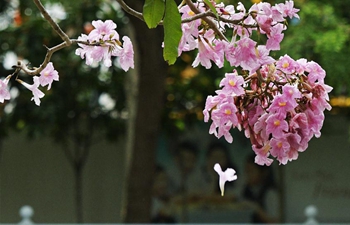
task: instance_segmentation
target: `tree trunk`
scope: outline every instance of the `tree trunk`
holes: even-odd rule
[[[155,166],[155,151],[160,125],[161,114],[163,106],[163,98],[165,78],[167,70],[167,66],[163,58],[161,44],[162,44],[163,32],[162,28],[148,29],[145,23],[133,17],[129,18],[134,29],[135,56],[137,55],[135,62],[135,68],[138,73],[137,82],[138,88],[134,104],[129,102],[129,110],[136,110],[130,114],[130,120],[128,129],[134,132],[127,132],[127,153],[130,157],[130,163],[126,162],[126,169],[127,171],[126,182],[125,222],[130,223],[150,223],[151,209],[153,175]],[[135,9],[141,11],[143,3],[143,1],[130,1],[130,6]]]

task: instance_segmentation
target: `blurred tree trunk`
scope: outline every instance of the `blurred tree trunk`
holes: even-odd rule
[[[133,17],[130,17],[131,24],[133,25],[135,58],[135,71],[131,71],[127,95],[130,95],[128,100],[129,116],[126,150],[126,193],[124,203],[124,222],[131,223],[150,223],[150,218],[151,208],[153,175],[155,166],[155,152],[157,140],[159,132],[161,115],[163,107],[163,98],[165,78],[167,70],[167,66],[163,59],[161,44],[162,44],[163,32],[162,28],[152,29],[148,29],[145,23]],[[138,11],[142,11],[142,6],[144,1],[136,0],[128,2],[130,6]]]

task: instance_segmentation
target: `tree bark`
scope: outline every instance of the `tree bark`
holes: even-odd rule
[[[150,29],[141,21],[136,18],[129,17],[134,29],[134,39],[136,55],[135,68],[138,72],[137,79],[138,88],[134,104],[129,102],[129,110],[136,110],[130,113],[128,129],[134,132],[127,132],[127,156],[129,155],[130,163],[126,162],[126,168],[127,172],[126,181],[126,201],[124,221],[128,223],[149,223],[151,218],[152,190],[153,176],[155,165],[155,154],[156,144],[159,132],[162,109],[163,109],[163,98],[165,78],[167,70],[167,66],[163,59],[161,46],[163,38],[163,32],[162,28]],[[143,2],[135,0],[130,2],[130,6],[135,9],[141,11]]]

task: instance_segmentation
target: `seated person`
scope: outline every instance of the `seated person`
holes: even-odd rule
[[[281,222],[279,212],[279,202],[278,193],[272,174],[272,168],[268,166],[260,166],[254,162],[255,156],[256,155],[252,155],[247,158],[245,165],[245,184],[243,188],[242,196],[244,200],[246,205],[251,208],[255,211],[252,222],[257,223],[277,223]]]

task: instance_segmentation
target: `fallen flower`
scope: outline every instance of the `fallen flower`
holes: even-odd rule
[[[214,170],[218,173],[219,177],[219,185],[221,192],[222,197],[224,194],[224,186],[226,181],[233,181],[237,179],[237,175],[235,175],[236,171],[234,169],[230,168],[227,169],[223,172],[221,167],[217,162],[214,166]]]

